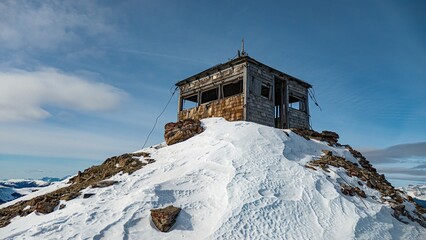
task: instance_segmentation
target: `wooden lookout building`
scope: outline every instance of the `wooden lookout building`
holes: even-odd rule
[[[178,121],[190,118],[199,119],[214,117],[222,117],[229,121],[244,120],[278,128],[297,128],[310,129],[308,94],[308,89],[312,87],[310,84],[264,64],[250,57],[244,53],[240,56],[225,63],[219,64],[176,83],[180,90],[178,105]]]

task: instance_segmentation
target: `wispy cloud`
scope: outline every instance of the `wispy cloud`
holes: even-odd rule
[[[421,182],[426,182],[426,142],[417,142],[419,143],[402,144],[389,147],[384,149],[368,150],[362,151],[363,155],[370,161],[371,161],[380,173],[384,173],[389,179],[398,180],[397,183],[402,183],[401,180],[407,180]]]
[[[126,94],[121,90],[109,85],[97,82],[92,82],[84,77],[61,72],[58,70],[50,68],[51,69],[42,69],[35,71],[26,71],[13,69],[5,71],[0,71],[0,80],[1,84],[0,93],[0,121],[9,121],[38,120],[46,118],[51,115],[47,109],[47,106],[52,107],[83,112],[92,111],[101,111],[116,108]]]
[[[393,163],[400,162],[405,159],[412,158],[422,158],[426,159],[426,142],[421,142],[417,143],[404,144],[392,146],[388,148],[376,150],[367,150],[362,152],[369,161],[376,163]]]
[[[17,0],[15,1],[4,1],[0,2],[0,43],[3,48],[15,50],[52,49],[60,47],[64,44],[81,41],[82,37],[87,36],[99,36],[111,34],[114,30],[113,25],[108,22],[108,9],[96,5],[91,1],[29,1]]]
[[[422,177],[425,182],[426,180],[426,170],[422,169],[405,168],[401,167],[382,167],[381,169],[380,167],[380,172],[382,172],[390,174],[402,174],[414,176],[418,176]]]
[[[421,164],[414,167],[411,169],[422,169],[426,170],[426,162],[425,164]],[[426,172],[425,175],[426,177]]]

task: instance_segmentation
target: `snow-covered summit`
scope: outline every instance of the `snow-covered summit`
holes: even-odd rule
[[[357,161],[345,147],[332,147],[323,142],[305,139],[289,130],[281,130],[247,122],[228,122],[220,118],[203,119],[204,132],[183,142],[171,146],[145,149],[156,161],[131,174],[120,174],[110,178],[120,183],[104,188],[86,188],[82,193],[95,193],[89,198],[79,197],[69,201],[60,201],[66,207],[45,215],[34,212],[24,217],[15,217],[7,227],[0,228],[0,239],[425,239],[426,230],[417,223],[409,221],[405,224],[392,216],[393,211],[389,205],[380,201],[381,193],[360,183],[358,178],[349,176],[340,168],[333,168],[329,172],[304,167],[307,163],[320,157],[324,149],[353,162]],[[170,233],[162,233],[155,229],[150,219],[150,209],[164,207],[172,204],[183,209]],[[366,193],[367,198],[342,195],[340,188],[341,181],[358,187]],[[43,192],[54,191],[58,186],[46,187]],[[404,203],[406,208],[412,210],[412,203]]]

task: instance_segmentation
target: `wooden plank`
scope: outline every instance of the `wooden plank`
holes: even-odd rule
[[[288,107],[289,103],[288,88],[288,81],[286,80],[284,80],[284,97],[283,95],[284,101],[284,105],[283,103],[284,109],[285,119],[284,128],[289,128],[289,112]]]
[[[281,129],[284,128],[284,120],[285,116],[284,111],[285,111],[284,104],[284,87],[285,85],[283,80],[281,80],[280,83],[280,104],[279,108],[280,114],[280,127]]]

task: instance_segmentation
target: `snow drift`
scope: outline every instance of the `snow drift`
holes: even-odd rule
[[[118,174],[110,179],[120,183],[104,188],[86,188],[82,193],[95,193],[89,198],[79,197],[63,203],[66,207],[45,215],[34,212],[24,217],[15,217],[7,227],[0,228],[0,238],[5,239],[389,239],[393,238],[412,239],[426,239],[426,229],[414,222],[403,223],[392,216],[393,212],[389,205],[380,202],[380,192],[363,185],[358,185],[359,178],[347,176],[342,169],[336,168],[328,172],[306,168],[305,164],[322,156],[322,150],[328,150],[351,161],[356,161],[349,151],[342,147],[332,147],[323,142],[305,139],[289,130],[281,130],[247,122],[228,122],[220,118],[204,119],[204,132],[183,142],[170,146],[161,145],[142,150],[149,153],[156,161],[131,174]],[[150,219],[150,209],[164,207],[172,204],[183,209],[170,233],[162,233],[155,229]],[[341,180],[358,186],[366,193],[367,198],[343,195],[340,191]],[[42,189],[44,193],[58,188],[57,184]],[[15,201],[0,205],[0,208],[12,205]],[[413,204],[406,202],[406,208],[413,208]],[[62,181],[61,186],[67,185]],[[24,197],[31,198],[31,194]]]

